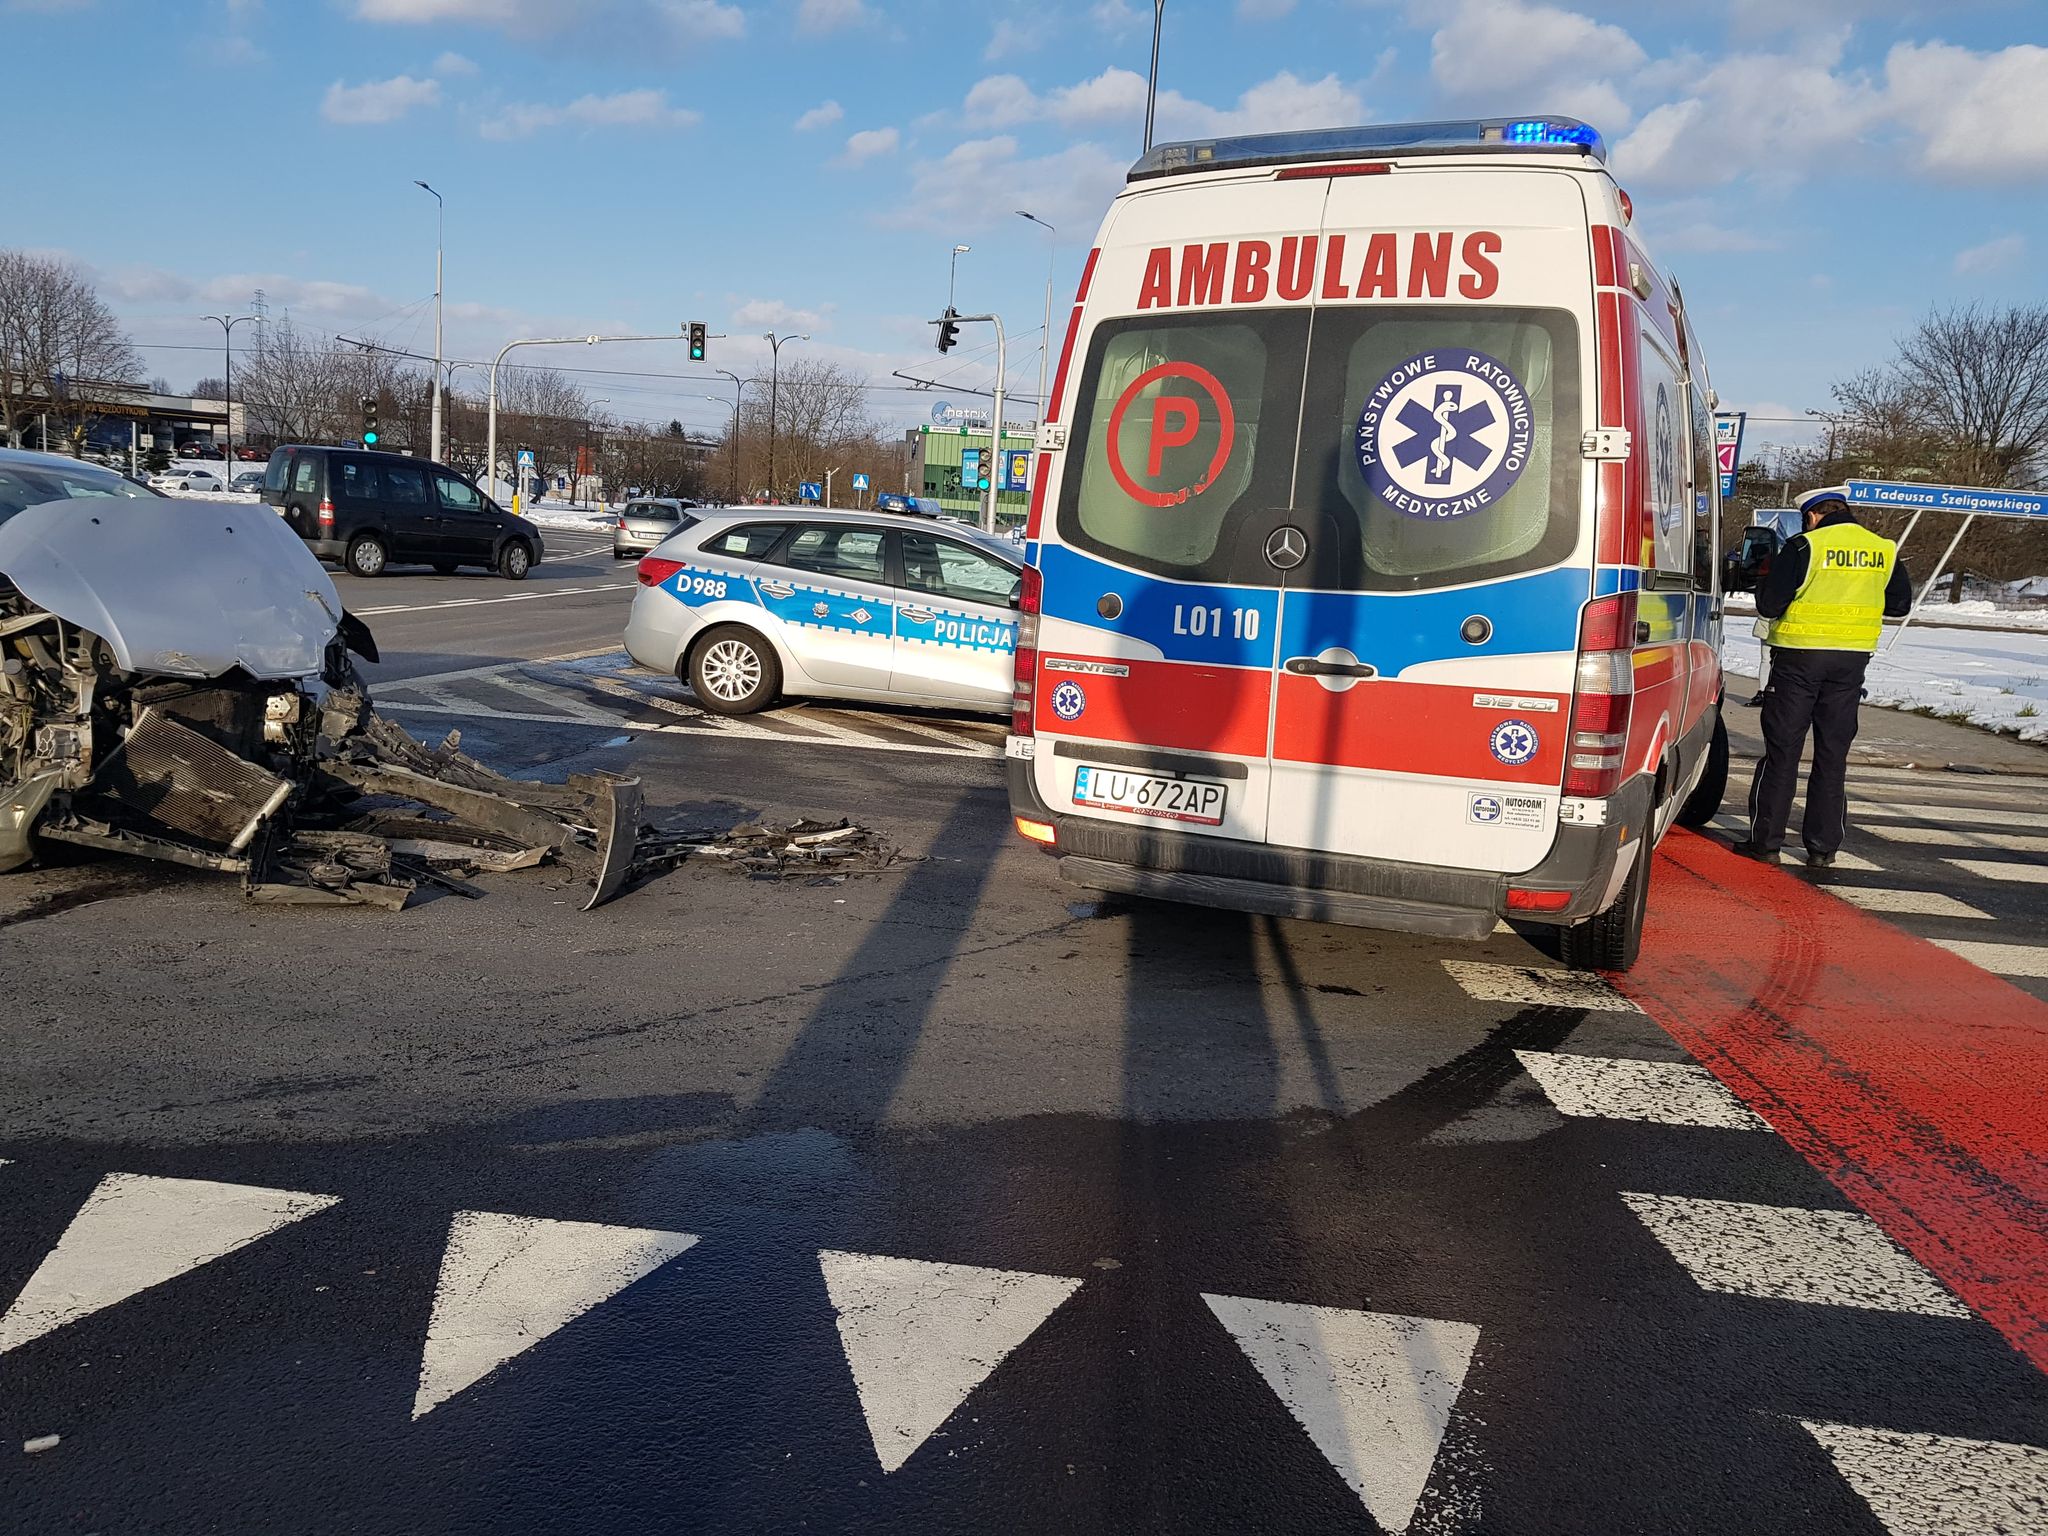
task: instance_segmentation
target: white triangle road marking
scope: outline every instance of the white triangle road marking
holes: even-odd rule
[[[0,1321],[0,1352],[5,1352],[229,1253],[336,1203],[339,1197],[201,1180],[112,1173],[100,1181]]]
[[[697,1243],[696,1235],[650,1229],[459,1210],[453,1220],[438,1279],[412,1415],[415,1420]]]
[[[998,1269],[828,1250],[818,1255],[840,1335],[878,1458],[885,1472],[894,1472],[1014,1350],[1081,1286],[1078,1279]]]
[[[1999,1533],[2009,1536],[2040,1536],[2048,1531],[2048,1448],[1802,1420],[1803,1427],[1828,1453],[1840,1474],[1866,1503],[1890,1536],[1958,1536]]]
[[[1426,1486],[1453,1408],[1470,1367],[1480,1330],[1470,1323],[1206,1294],[1203,1298],[1264,1379],[1380,1525],[1397,1536],[1406,1531]]]

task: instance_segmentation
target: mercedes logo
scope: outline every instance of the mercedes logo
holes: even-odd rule
[[[1279,570],[1290,570],[1301,564],[1309,551],[1305,534],[1295,526],[1283,525],[1270,535],[1264,547],[1264,553],[1270,565]]]

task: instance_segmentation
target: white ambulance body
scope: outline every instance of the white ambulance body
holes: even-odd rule
[[[1707,375],[1678,294],[1643,255],[1593,129],[1555,118],[1335,130],[1161,146],[1139,163],[1108,213],[1082,278],[1040,441],[1008,770],[1018,830],[1060,856],[1063,876],[1096,888],[1355,924],[1476,938],[1503,916],[1564,925],[1571,963],[1621,968],[1635,959],[1653,845],[1673,819],[1702,822],[1718,808],[1727,761],[1719,717],[1718,487]]]

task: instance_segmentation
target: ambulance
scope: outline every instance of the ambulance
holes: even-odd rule
[[[1700,825],[1717,812],[1725,786],[1714,398],[1682,292],[1645,254],[1598,132],[1575,119],[1535,117],[1231,137],[1158,146],[1134,165],[1085,263],[1045,416],[1028,523],[1007,776],[1017,831],[1057,856],[1063,878],[1094,889],[1376,928],[1479,939],[1504,919],[1557,926],[1573,968],[1627,969],[1639,954],[1654,846],[1673,823]]]

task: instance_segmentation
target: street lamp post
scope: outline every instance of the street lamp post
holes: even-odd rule
[[[1148,82],[1144,131],[1144,151],[1149,153],[1153,143],[1160,43],[1163,20],[1163,11],[1165,0],[1154,0],[1155,14],[1152,41],[1150,70]]]
[[[949,310],[954,307],[957,278],[957,259],[959,255],[971,252],[971,246],[964,244],[956,244],[952,248],[949,270],[949,289],[948,306]]]
[[[443,396],[442,373],[443,333],[442,317],[443,303],[443,237],[445,225],[445,205],[441,195],[422,179],[414,183],[435,197],[437,204],[437,238],[435,292],[435,366],[430,435],[431,443],[430,457],[437,462],[441,462],[443,447]]]
[[[729,448],[731,463],[731,491],[729,504],[737,505],[739,501],[738,431],[741,408],[741,396],[745,383],[750,382],[727,370],[717,368],[715,372],[732,381],[735,387],[735,396],[732,405],[733,416],[729,436]],[[724,405],[722,398],[705,395],[699,397]]]
[[[1026,210],[1015,210],[1019,216],[1048,231],[1048,271],[1045,289],[1044,323],[1041,338],[1038,390],[1038,419],[1042,423],[1049,418],[1049,403],[1046,398],[1048,357],[1053,291],[1053,272],[1056,255],[1056,227]]]
[[[763,335],[771,344],[771,401],[768,450],[768,478],[770,495],[775,494],[775,455],[777,419],[779,400],[779,346],[791,340],[809,341],[809,334],[796,334],[780,337],[771,332]]]
[[[603,336],[595,335],[555,338],[521,338],[506,343],[499,351],[490,367],[490,379],[487,410],[487,447],[483,474],[487,496],[490,483],[495,480],[497,468],[496,449],[497,443],[498,371],[508,353],[518,347],[541,345],[559,345],[628,342],[673,341],[679,338],[674,335],[635,335]]]
[[[257,318],[253,316],[228,317],[217,314],[203,317],[223,325],[224,357],[223,397],[225,443],[223,484],[231,484],[233,463],[232,376],[231,335],[233,326]]]

